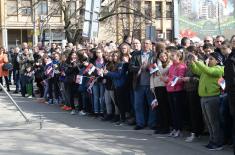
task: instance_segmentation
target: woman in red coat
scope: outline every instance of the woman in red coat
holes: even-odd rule
[[[8,63],[8,58],[6,52],[5,54],[5,49],[2,47],[0,47],[0,83],[3,84],[3,78],[4,76],[7,87],[7,90],[10,91],[9,87],[8,78],[8,70],[4,70],[2,69],[4,64]],[[1,91],[1,87],[0,89]]]

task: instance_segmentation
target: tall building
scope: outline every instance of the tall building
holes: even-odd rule
[[[180,3],[181,8],[180,9],[179,11],[181,12],[181,15],[186,16],[190,16],[193,10],[192,6],[193,8],[192,4],[192,0],[181,0]]]
[[[19,45],[23,42],[28,42],[31,44],[36,44],[39,40],[43,38],[45,42],[53,41],[54,42],[60,42],[65,39],[64,28],[64,17],[58,3],[58,0],[1,0],[0,3],[0,45],[8,48],[13,47]],[[65,2],[70,4],[70,8],[69,13],[72,15],[79,6],[79,0],[62,0]],[[42,30],[45,30],[43,34]]]
[[[149,37],[154,36],[155,39],[162,38],[171,40],[173,37],[174,11],[173,0],[127,0],[124,4],[130,8],[133,8],[133,10],[119,10],[119,12],[130,12],[134,10],[140,13],[145,16],[141,16],[134,14],[120,14],[106,20],[100,23],[100,29],[98,37],[99,41],[115,41],[121,43],[124,35],[133,37],[142,40]],[[107,4],[103,4],[103,6]]]

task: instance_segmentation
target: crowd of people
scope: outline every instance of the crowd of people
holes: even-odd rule
[[[210,150],[222,150],[224,145],[231,145],[235,139],[232,134],[235,133],[233,128],[235,112],[235,35],[230,40],[226,40],[224,36],[220,35],[214,38],[210,36],[206,36],[203,43],[193,42],[188,38],[184,36],[180,41],[176,39],[172,42],[165,40],[160,40],[155,42],[148,40],[142,41],[128,37],[119,46],[112,42],[96,44],[92,43],[78,44],[74,46],[71,42],[65,48],[53,43],[49,49],[39,44],[31,49],[25,41],[21,47],[16,47],[6,51],[2,46],[0,49],[0,82],[2,85],[4,79],[7,91],[11,91],[9,85],[14,84],[16,88],[13,93],[21,93],[22,97],[26,97],[30,98],[35,97],[39,98],[41,102],[49,104],[60,104],[62,109],[68,111],[72,114],[87,115],[95,117],[99,117],[104,121],[110,121],[118,125],[126,123],[130,125],[135,125],[134,130],[140,130],[148,127],[153,130],[155,134],[167,134],[172,137],[176,138],[182,136],[182,130],[188,130],[192,133],[186,137],[185,142],[193,142],[206,132],[210,133],[208,143],[205,147]]]

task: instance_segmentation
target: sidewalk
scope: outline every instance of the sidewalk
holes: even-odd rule
[[[145,129],[147,130],[136,131],[132,130],[132,126],[116,126],[109,122],[105,122],[86,116],[71,115],[67,112],[61,111],[59,107],[55,105],[49,105],[37,103],[35,99],[22,98],[19,94],[13,96],[19,105],[26,113],[33,122],[26,124],[24,119],[11,103],[3,92],[0,92],[0,139],[2,143],[0,143],[0,155],[84,155],[98,155],[102,154],[115,155],[191,155],[232,155],[232,149],[226,146],[224,150],[220,151],[209,151],[202,146],[207,143],[207,137],[203,137],[200,141],[193,143],[188,143],[184,142],[184,138],[176,139],[161,135],[154,135],[152,130]],[[40,127],[40,115],[42,118],[43,122]]]

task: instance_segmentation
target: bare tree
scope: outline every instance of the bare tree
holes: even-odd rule
[[[68,42],[75,44],[78,42],[82,42],[82,33],[84,18],[84,12],[85,0],[80,0],[79,2],[79,6],[74,8],[74,5],[72,8],[73,3],[77,3],[76,2],[75,0],[66,1],[62,0],[57,0],[57,3],[49,9],[47,9],[51,11],[50,12],[47,16],[42,22],[42,28],[41,33],[43,33],[43,27],[49,22],[51,18],[54,14],[58,14],[58,12],[61,12],[63,15],[64,26],[65,36]]]

